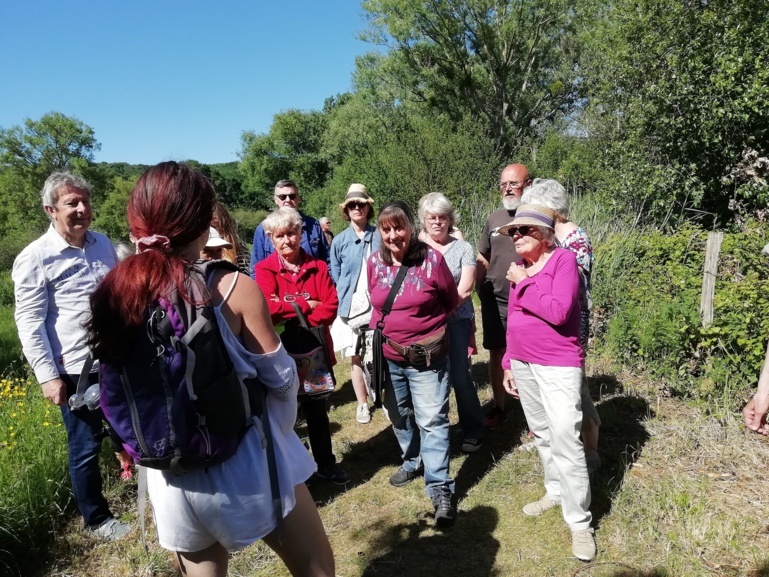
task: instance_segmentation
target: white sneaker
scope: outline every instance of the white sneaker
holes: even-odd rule
[[[583,561],[591,561],[595,558],[597,550],[594,535],[594,530],[591,528],[586,530],[572,531],[572,549],[574,556]]]
[[[538,516],[544,513],[544,512],[557,506],[559,503],[553,501],[546,495],[537,501],[528,504],[523,507],[523,513],[528,516]]]
[[[371,418],[369,409],[368,404],[364,403],[357,406],[356,417],[357,422],[362,424],[366,424],[370,422]]]
[[[91,529],[91,533],[102,540],[111,541],[119,539],[125,536],[130,530],[130,524],[111,518],[98,527]]]

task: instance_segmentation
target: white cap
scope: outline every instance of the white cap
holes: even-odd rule
[[[232,248],[233,246],[231,243],[222,238],[218,230],[213,227],[210,227],[209,232],[209,238],[206,244],[206,248]]]

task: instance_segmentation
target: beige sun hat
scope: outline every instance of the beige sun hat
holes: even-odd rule
[[[510,236],[511,230],[523,225],[530,225],[546,227],[554,231],[554,225],[555,213],[550,209],[542,205],[530,204],[520,205],[516,212],[514,219],[509,223],[497,229],[497,234]]]
[[[373,205],[374,201],[368,193],[368,189],[365,185],[358,183],[354,183],[349,186],[347,193],[343,202],[339,205],[342,210],[351,202],[355,201],[358,202],[365,202]]]

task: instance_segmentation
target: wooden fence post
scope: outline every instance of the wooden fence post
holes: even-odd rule
[[[714,314],[713,308],[716,278],[721,245],[723,240],[723,232],[710,232],[708,236],[703,276],[700,311],[704,327],[712,323]]]

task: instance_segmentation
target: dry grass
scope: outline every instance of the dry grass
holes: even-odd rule
[[[432,509],[419,480],[404,488],[392,488],[386,480],[399,464],[398,447],[383,415],[378,412],[368,426],[354,423],[355,404],[349,381],[335,394],[331,416],[335,451],[354,481],[345,489],[315,482],[311,486],[335,553],[338,576],[417,576],[427,575],[632,577],[769,575],[769,501],[765,484],[769,445],[764,438],[745,433],[735,416],[721,421],[710,418],[702,410],[662,395],[652,383],[593,361],[591,385],[603,423],[600,448],[605,465],[593,481],[593,506],[599,554],[594,564],[584,564],[571,557],[569,533],[557,508],[536,519],[524,518],[520,507],[542,494],[542,471],[536,452],[518,449],[526,432],[518,403],[510,403],[511,416],[501,430],[491,433],[481,451],[469,457],[458,452],[462,433],[452,426],[452,474],[456,477],[460,515],[454,528],[437,532],[431,523]],[[175,576],[169,555],[159,549],[149,529],[150,556],[144,554],[135,529],[133,538],[112,544],[98,544],[79,530],[75,519],[52,546],[51,568],[40,575],[52,576]],[[275,555],[261,543],[233,556],[229,575],[289,575]],[[135,520],[135,490],[112,484],[111,495],[128,519]],[[485,380],[486,362],[481,356],[473,368],[478,382]],[[348,374],[345,362],[337,368],[341,383]],[[491,396],[487,388],[481,389],[482,398]]]

